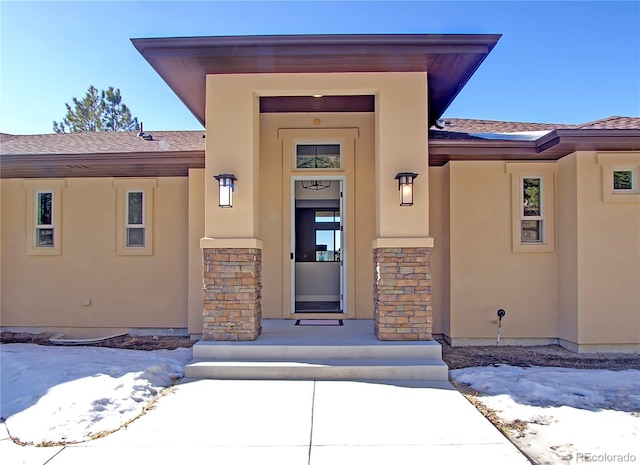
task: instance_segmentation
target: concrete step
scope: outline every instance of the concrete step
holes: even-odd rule
[[[448,367],[441,359],[401,358],[363,359],[359,358],[319,359],[305,359],[297,358],[293,360],[194,360],[185,367],[185,378],[231,379],[309,380],[431,380],[446,381],[448,377]]]
[[[326,345],[318,344],[262,344],[257,341],[244,343],[240,342],[200,341],[193,346],[193,359],[265,360],[310,359],[337,359],[341,358],[360,359],[399,359],[406,358],[441,359],[442,353],[441,345],[435,341],[413,342],[402,342],[398,343],[390,342],[357,345],[343,344]]]

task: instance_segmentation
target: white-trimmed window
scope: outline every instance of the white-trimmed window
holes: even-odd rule
[[[145,247],[145,225],[144,190],[131,190],[126,192],[126,238],[125,236],[126,247]]]
[[[555,248],[555,175],[557,171],[557,166],[556,162],[524,163],[513,162],[506,164],[506,172],[511,174],[512,232],[512,252],[553,252]]]
[[[296,145],[295,162],[295,169],[316,169],[333,170],[342,168],[341,149],[340,144],[305,144],[301,143]]]
[[[628,166],[626,167],[613,167],[611,171],[611,191],[615,194],[633,194],[638,193],[638,187],[637,166]]]
[[[520,219],[521,243],[525,244],[530,243],[544,243],[544,237],[543,193],[543,177],[539,176],[521,176],[520,181]]]
[[[51,189],[47,191],[36,191],[34,196],[36,204],[34,208],[35,214],[35,247],[43,247],[54,248],[54,236],[55,232],[54,219],[55,215],[54,208],[54,193]]]
[[[598,152],[596,155],[597,164],[602,167],[602,198],[603,202],[619,203],[640,203],[640,153],[636,152]]]
[[[125,179],[115,179],[114,184],[117,193],[116,197],[117,205],[116,211],[117,217],[117,240],[116,249],[118,255],[153,255],[153,220],[154,190],[157,186],[158,181],[154,178],[137,179],[129,178]]]
[[[27,255],[61,255],[62,225],[61,215],[62,211],[62,191],[66,185],[66,181],[61,179],[30,179],[22,181],[26,192],[26,211],[27,218],[26,251]]]

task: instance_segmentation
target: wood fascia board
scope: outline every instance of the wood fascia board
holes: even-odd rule
[[[520,141],[490,140],[429,140],[429,154],[438,155],[452,155],[450,154],[475,156],[488,155],[496,156],[501,154],[510,155],[520,155],[531,156],[537,154],[535,141]]]
[[[265,46],[288,45],[294,46],[309,45],[339,46],[368,45],[376,46],[383,45],[444,45],[448,44],[453,45],[465,44],[480,45],[488,44],[493,47],[502,34],[322,34],[316,35],[295,34],[291,35],[272,35],[254,36],[250,35],[238,36],[207,36],[185,37],[155,38],[134,38],[130,40],[139,51],[151,48],[160,49],[166,48],[174,50],[178,45],[185,48],[207,48],[212,46],[223,47],[235,47],[261,45]]]
[[[640,150],[640,130],[632,129],[557,129],[542,137],[536,141],[538,153],[542,153],[551,150],[560,153],[564,153],[559,158],[575,151],[580,150]]]
[[[5,167],[32,165],[52,166],[59,165],[123,165],[143,163],[160,164],[182,164],[190,162],[196,163],[204,160],[204,151],[183,151],[179,152],[148,152],[126,153],[100,153],[78,154],[4,154],[0,156],[1,165]]]
[[[534,141],[478,140],[453,140],[449,139],[429,140],[429,156],[443,156],[449,159],[463,160],[512,159],[520,156],[524,159],[558,159],[578,150],[640,150],[640,130],[564,129],[556,129]]]

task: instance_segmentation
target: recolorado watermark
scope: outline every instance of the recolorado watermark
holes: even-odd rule
[[[637,456],[631,453],[622,454],[618,453],[612,453],[600,452],[596,453],[584,452],[577,452],[575,455],[575,463],[636,463]]]

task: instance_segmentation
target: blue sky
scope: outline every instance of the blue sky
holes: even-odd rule
[[[199,123],[133,47],[129,38],[223,35],[367,33],[503,33],[499,43],[446,112],[444,116],[517,121],[579,123],[615,115],[640,116],[640,1],[535,2],[517,1],[488,2],[384,1],[294,1],[225,2],[219,1],[60,2],[11,1],[1,0],[0,5],[0,132],[19,134],[52,133],[52,120],[61,120],[65,113],[64,103],[84,95],[90,84],[102,89],[112,86],[121,89],[124,101],[149,130],[202,129]]]

